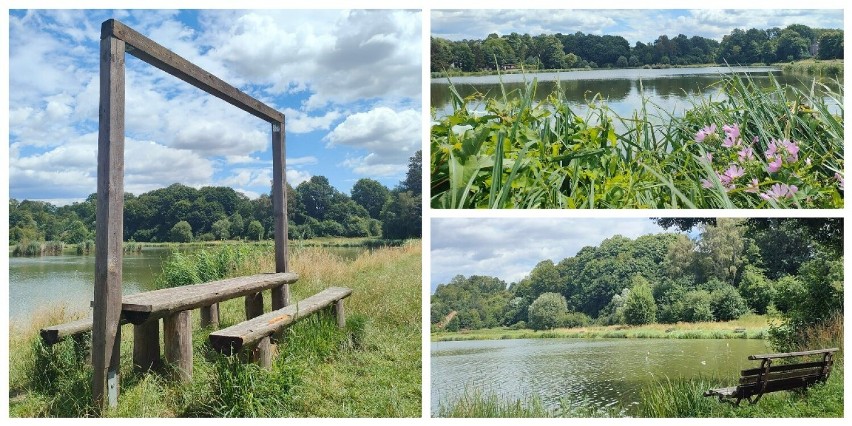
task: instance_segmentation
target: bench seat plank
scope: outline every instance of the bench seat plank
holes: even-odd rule
[[[93,325],[93,321],[92,317],[87,317],[81,319],[61,324],[51,326],[40,329],[40,335],[44,343],[48,345],[53,345],[63,340],[64,338],[86,332],[91,332]],[[127,320],[121,319],[120,324],[126,324]]]
[[[795,352],[784,353],[766,354],[752,355],[747,358],[750,360],[777,359],[782,358],[793,357],[797,356],[818,355],[822,355],[826,353],[831,353],[835,352],[839,350],[838,348],[831,348],[829,349],[825,349]]]
[[[256,343],[265,337],[270,336],[287,326],[301,319],[350,295],[353,291],[349,288],[337,287],[332,287],[322,291],[299,302],[240,323],[214,332],[209,335],[211,346],[216,350],[225,354],[234,354],[240,352],[243,348]]]
[[[285,284],[295,283],[298,279],[298,275],[294,273],[268,273],[222,280],[199,284],[162,289],[125,296],[122,302],[122,311],[125,317],[133,324],[140,324],[150,319],[159,318],[182,311],[201,307],[231,299],[256,293]]]

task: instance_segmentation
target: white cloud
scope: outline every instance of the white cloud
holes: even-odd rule
[[[329,146],[342,145],[369,152],[365,156],[348,158],[343,164],[359,175],[388,176],[401,173],[406,169],[408,159],[420,146],[420,113],[411,109],[398,112],[386,107],[379,107],[370,111],[351,115],[326,136]]]
[[[339,110],[331,110],[322,115],[311,116],[305,112],[288,108],[283,111],[285,115],[285,124],[287,132],[296,134],[307,133],[319,130],[328,130],[334,122],[338,121],[343,115]]]
[[[540,218],[460,219],[438,218],[432,220],[431,281],[433,290],[438,284],[447,282],[455,275],[480,275],[495,276],[509,283],[516,282],[526,276],[537,263],[543,260],[550,259],[556,262],[572,256],[584,246],[595,246],[605,239],[618,234],[632,239],[645,234],[663,232],[649,219],[567,219]]]

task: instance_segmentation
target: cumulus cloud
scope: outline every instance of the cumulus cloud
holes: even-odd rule
[[[598,245],[605,239],[618,234],[631,238],[663,231],[648,219],[607,219],[525,218],[479,218],[475,219],[459,218],[437,218],[432,220],[431,251],[431,281],[433,290],[439,284],[448,282],[454,275],[485,275],[499,277],[508,283],[516,282],[526,276],[537,263],[548,258],[556,262],[576,254],[582,247]]]
[[[99,93],[99,23],[114,16],[175,52],[286,114],[288,135],[300,135],[288,140],[288,181],[294,186],[314,175],[340,171],[368,174],[377,170],[375,177],[403,172],[409,156],[420,145],[419,118],[415,128],[408,115],[420,116],[416,110],[384,113],[376,105],[420,105],[420,13],[411,11],[223,11],[217,10],[189,12],[195,19],[185,19],[186,12],[143,10],[119,11],[77,10],[10,12],[9,101],[10,190],[15,197],[61,200],[83,197],[94,191]],[[232,184],[247,194],[268,193],[265,171],[271,150],[269,124],[131,56],[127,56],[126,83],[127,191],[139,192],[179,182],[190,185]],[[385,126],[379,143],[367,141],[369,120],[349,119],[360,114],[403,120],[395,126]],[[358,130],[358,137],[343,137],[336,129]],[[322,134],[329,133],[323,148]]]
[[[369,152],[367,155],[347,159],[344,164],[352,169],[356,174],[363,175],[385,176],[395,174],[406,169],[408,159],[420,146],[420,115],[418,111],[410,110],[396,111],[386,107],[379,107],[367,112],[351,115],[324,138],[330,146],[342,145]]]

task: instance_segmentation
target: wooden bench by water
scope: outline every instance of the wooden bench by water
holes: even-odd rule
[[[705,392],[704,396],[717,396],[720,401],[729,402],[737,407],[743,398],[748,400],[751,405],[758,402],[764,394],[773,392],[789,390],[804,389],[818,382],[825,382],[829,378],[833,363],[833,355],[837,348],[773,354],[751,355],[747,359],[761,361],[760,367],[742,370],[738,386],[712,389]],[[817,360],[806,360],[773,365],[773,361],[780,360],[789,360],[802,357],[821,358]]]

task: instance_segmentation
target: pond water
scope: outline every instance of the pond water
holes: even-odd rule
[[[662,110],[677,115],[690,108],[698,96],[715,100],[724,99],[724,93],[718,84],[725,74],[735,73],[749,76],[756,85],[762,88],[775,87],[770,75],[782,86],[786,85],[809,91],[814,81],[813,77],[797,74],[786,74],[773,67],[704,67],[698,68],[642,69],[595,70],[552,73],[509,74],[501,76],[489,76],[451,77],[451,81],[461,96],[466,97],[479,92],[489,98],[500,96],[500,78],[507,92],[519,93],[526,81],[538,80],[535,101],[542,101],[559,87],[564,94],[565,98],[578,114],[584,115],[587,110],[587,104],[595,94],[600,94],[610,108],[622,117],[628,117],[642,105],[643,97],[648,98]],[[452,107],[448,83],[446,78],[431,79],[431,104],[438,118],[452,114]],[[833,90],[839,90],[835,80],[827,78],[818,80]],[[479,110],[484,110],[484,103],[479,101],[479,105],[469,105]]]
[[[29,257],[9,257],[9,311],[10,321],[27,321],[31,315],[42,309],[52,309],[63,306],[73,312],[83,311],[89,308],[93,295],[95,255],[64,254],[59,256]],[[156,278],[162,271],[162,265],[170,253],[170,247],[145,247],[141,253],[125,254],[123,260],[123,283],[122,290],[124,294],[131,294],[152,289]],[[329,247],[325,249],[347,260],[352,260],[366,249],[361,247]],[[199,248],[191,248],[183,251],[201,250]]]
[[[537,396],[548,409],[555,410],[560,409],[560,400],[565,398],[572,407],[625,407],[627,416],[639,405],[639,390],[656,379],[701,376],[737,377],[741,369],[753,366],[754,362],[746,360],[748,355],[770,352],[764,340],[730,339],[726,340],[708,339],[517,339],[513,340],[488,340],[445,342],[433,342],[431,346],[431,410],[434,416],[438,413],[439,404],[454,401],[464,392],[478,390],[499,395],[512,401]]]

